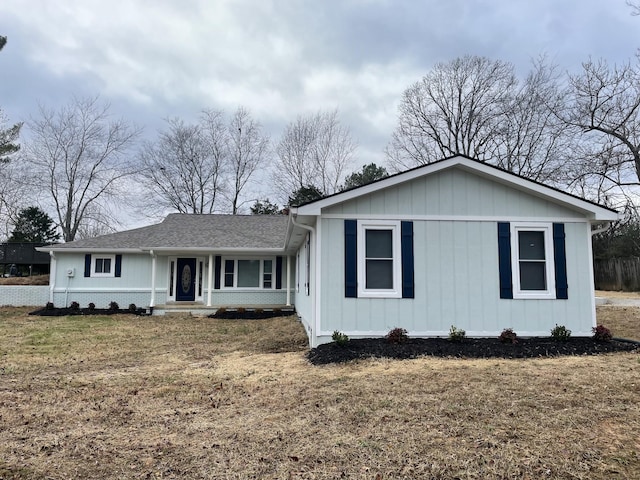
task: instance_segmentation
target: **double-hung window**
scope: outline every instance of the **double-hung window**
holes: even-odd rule
[[[373,297],[398,298],[402,297],[401,274],[402,276],[401,260],[400,221],[358,221],[358,297]]]
[[[513,298],[556,298],[553,241],[551,224],[529,224],[511,223],[511,249],[513,272]]]

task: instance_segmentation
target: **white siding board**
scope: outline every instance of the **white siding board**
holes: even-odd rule
[[[367,215],[373,214],[390,215],[409,212],[414,215],[441,215],[460,216],[467,215],[516,217],[520,216],[535,217],[534,216],[583,219],[584,215],[550,201],[458,168],[453,168],[382,190],[327,208],[322,212],[326,214]]]

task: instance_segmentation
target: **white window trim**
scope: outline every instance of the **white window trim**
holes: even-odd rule
[[[106,278],[115,277],[115,261],[116,255],[95,254],[91,254],[91,272],[90,277],[99,277]],[[95,267],[96,269],[96,259],[111,259],[111,271],[108,273],[96,272]]]
[[[401,267],[401,236],[400,221],[382,220],[358,220],[357,225],[357,250],[358,298],[402,298]],[[393,289],[366,289],[366,263],[365,234],[366,230],[392,230],[393,278]]]
[[[512,222],[510,226],[512,274],[513,294],[513,299],[556,299],[554,257],[552,227],[552,223],[530,223]],[[521,290],[520,285],[520,268],[518,253],[518,233],[521,231],[539,231],[544,233],[545,251],[545,272],[547,283],[547,290]]]
[[[276,257],[222,257],[221,262],[221,283],[220,287],[222,290],[251,291],[271,291],[276,289]],[[238,273],[238,260],[260,260],[259,287],[237,287]],[[225,286],[225,261],[234,261],[233,282],[233,287]],[[271,282],[271,288],[264,288],[264,261],[272,261]]]

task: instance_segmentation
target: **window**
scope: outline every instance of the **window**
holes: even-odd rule
[[[358,297],[373,297],[398,298],[402,297],[401,280],[401,256],[400,233],[400,222],[394,221],[358,221],[358,228]]]
[[[91,272],[91,277],[114,277],[115,269],[115,255],[92,255]]]
[[[273,267],[274,263],[273,259],[225,259],[223,264],[224,266],[224,288],[270,289],[274,288],[274,276]]]
[[[554,262],[552,233],[550,224],[523,224],[511,223],[511,241],[513,298],[556,298]]]

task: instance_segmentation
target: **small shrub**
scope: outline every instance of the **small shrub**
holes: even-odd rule
[[[608,328],[603,325],[599,325],[592,328],[593,335],[593,339],[598,342],[608,342],[612,340],[612,333]]]
[[[53,303],[51,302],[47,302],[45,306],[45,310],[53,310],[55,308]]]
[[[78,311],[80,307],[79,303],[75,301],[74,301],[70,303],[69,309],[72,311]]]
[[[449,332],[449,340],[453,342],[461,342],[465,339],[466,335],[466,331],[462,329],[456,328],[456,327],[452,325]]]
[[[216,310],[216,315],[222,315],[226,313],[227,309],[225,307],[221,307]]]
[[[115,311],[119,310],[119,306],[117,302],[113,301],[109,303],[109,310],[114,311]]]
[[[395,344],[400,344],[405,343],[408,339],[407,329],[397,327],[389,331],[389,332],[385,337],[388,343]]]
[[[508,328],[503,330],[498,338],[501,343],[509,343],[513,344],[517,343],[517,334],[510,328]]]
[[[277,308],[273,309],[273,312],[275,316],[281,316],[282,314],[282,309],[280,308]]]
[[[92,302],[88,304],[88,310],[90,311],[94,311],[95,309],[95,304]]]
[[[246,312],[246,308],[242,307],[238,307],[240,308],[237,308],[236,312],[239,314],[245,314]]]
[[[255,313],[258,315],[260,315],[264,314],[264,309],[260,308],[256,308],[258,309],[255,309]]]
[[[136,312],[137,308],[137,307],[134,303],[130,303],[132,304],[129,304],[128,309],[129,312]]]
[[[332,339],[337,345],[342,346],[346,345],[349,341],[349,337],[345,334],[339,331],[335,330],[332,335]]]
[[[567,329],[564,325],[556,325],[551,331],[551,336],[554,341],[564,342],[568,341],[571,335],[571,330]]]

